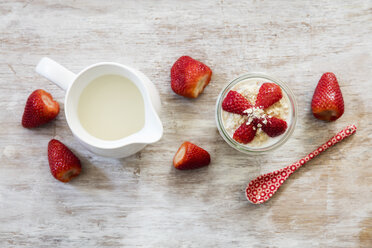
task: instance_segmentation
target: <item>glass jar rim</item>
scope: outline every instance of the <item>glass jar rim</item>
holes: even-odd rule
[[[216,122],[219,132],[222,137],[230,146],[239,151],[244,153],[251,154],[259,154],[270,151],[283,145],[289,138],[292,134],[294,130],[297,120],[297,103],[293,93],[290,89],[285,82],[261,72],[250,72],[241,75],[237,77],[231,81],[223,88],[218,96],[216,103]],[[287,131],[284,134],[278,141],[268,146],[255,148],[245,146],[234,140],[226,131],[222,121],[222,102],[225,96],[230,89],[236,84],[245,80],[254,78],[267,80],[278,84],[281,88],[286,94],[289,100],[292,107],[292,119]]]

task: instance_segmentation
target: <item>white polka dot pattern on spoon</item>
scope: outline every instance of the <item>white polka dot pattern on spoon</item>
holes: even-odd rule
[[[321,153],[342,140],[356,132],[356,125],[349,125],[328,141],[322,145],[317,149],[307,155],[302,159],[286,167],[273,172],[262,175],[258,177],[250,182],[246,189],[246,196],[249,201],[255,204],[259,204],[264,202],[271,198],[278,189],[291,174],[304,164]]]

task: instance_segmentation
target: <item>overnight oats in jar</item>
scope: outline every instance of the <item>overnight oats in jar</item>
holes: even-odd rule
[[[228,144],[234,148],[244,153],[255,154],[268,151],[278,147],[286,142],[293,132],[296,123],[297,115],[297,107],[293,93],[284,82],[267,75],[260,73],[250,73],[241,76],[235,79],[224,88],[217,99],[216,110],[216,119],[218,129],[221,135]]]

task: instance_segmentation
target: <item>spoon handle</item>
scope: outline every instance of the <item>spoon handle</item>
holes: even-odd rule
[[[292,165],[294,165],[298,168],[312,159],[320,154],[326,150],[339,142],[355,133],[357,129],[355,125],[349,125],[343,129],[338,133],[318,148],[304,157],[297,162]]]

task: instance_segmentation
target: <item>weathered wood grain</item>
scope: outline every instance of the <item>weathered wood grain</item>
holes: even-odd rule
[[[27,1],[0,1],[0,247],[9,247],[308,247],[372,247],[372,170],[371,166],[372,110],[372,4],[371,0],[347,1],[135,1],[54,1],[33,0]],[[35,73],[35,65],[42,56],[50,56],[76,73],[91,63],[103,61],[115,61],[136,67],[150,77],[159,89],[163,104],[162,119],[166,133],[161,141],[128,158],[119,160],[101,158],[89,153],[78,144],[67,127],[64,115],[60,114],[56,121],[38,129],[28,130],[21,127],[20,121],[26,99],[34,89],[42,88],[50,92],[63,105],[64,92]],[[296,130],[287,144],[275,151],[261,156],[249,156],[239,153],[228,146],[219,135],[215,126],[214,107],[218,93],[228,81],[240,74],[251,71],[263,71],[276,76],[287,82],[297,96],[299,115]],[[356,135],[333,148],[307,165],[289,179],[273,199],[261,206],[250,205],[245,199],[243,191],[247,182],[262,173],[280,168],[296,160],[320,144],[349,123],[356,123],[359,129]],[[169,86],[169,72],[172,62],[185,53],[208,64],[213,70],[212,82],[197,100],[189,100],[175,95]],[[325,123],[315,120],[310,113],[310,103],[313,91],[321,75],[324,71],[333,71],[338,77],[343,91],[346,108],[344,116],[334,123]],[[59,138],[73,149],[83,161],[83,171],[80,177],[68,184],[58,183],[49,173],[46,151],[47,142],[52,138]],[[212,163],[208,168],[187,172],[176,171],[170,164],[177,147],[185,140],[195,142],[211,152]]]

